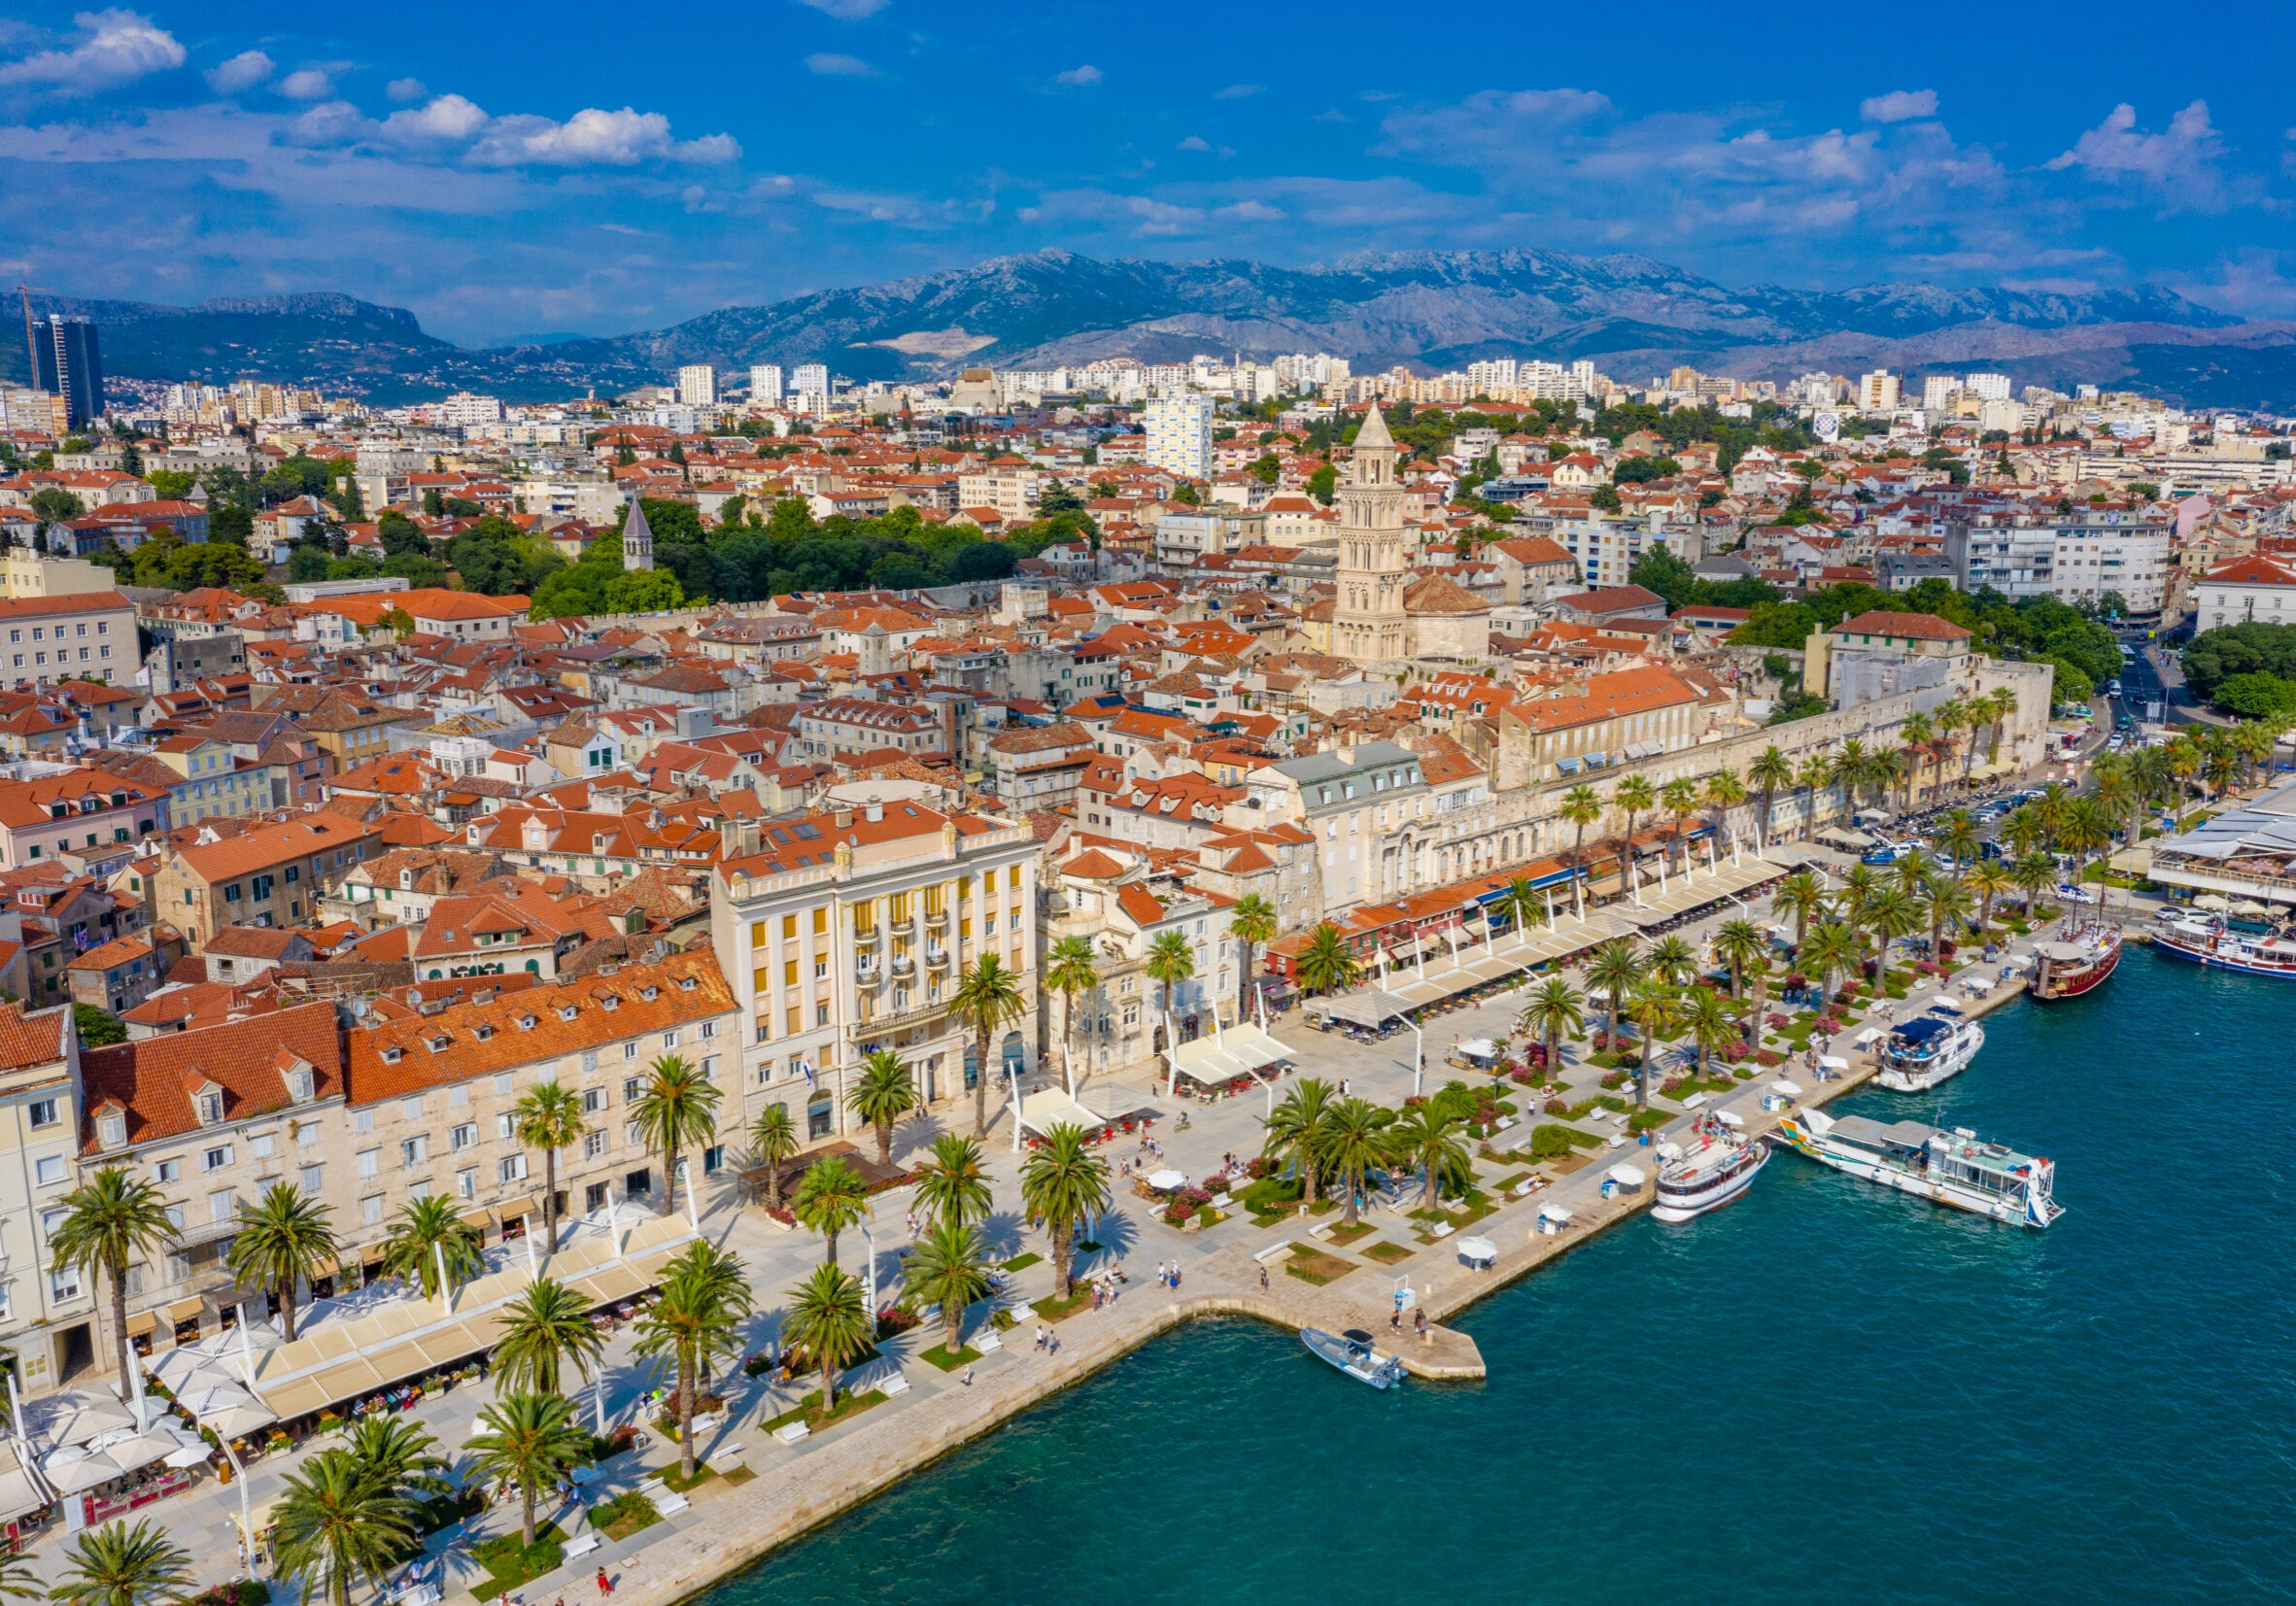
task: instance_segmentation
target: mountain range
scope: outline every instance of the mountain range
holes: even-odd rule
[[[189,307],[48,296],[36,306],[99,322],[107,371],[125,377],[223,381],[250,377],[297,382],[391,404],[468,388],[525,401],[606,393],[666,380],[678,364],[706,361],[738,373],[753,363],[821,361],[852,379],[939,377],[966,365],[1043,367],[1119,356],[1170,362],[1206,351],[1258,358],[1321,350],[1348,357],[1359,373],[1402,363],[1426,372],[1488,358],[1591,359],[1618,379],[1638,384],[1680,363],[1745,378],[1785,380],[1811,369],[1983,367],[2060,387],[2083,381],[2158,392],[2187,405],[2296,409],[2296,324],[2243,322],[2158,287],[2078,293],[1889,283],[1829,292],[1762,286],[1733,290],[1647,257],[1520,251],[1363,253],[1303,269],[1241,260],[1097,260],[1054,249],[856,288],[817,291],[766,305],[726,307],[655,331],[470,350],[425,333],[411,313],[330,292],[215,300]],[[23,378],[23,355],[0,340],[0,378]]]

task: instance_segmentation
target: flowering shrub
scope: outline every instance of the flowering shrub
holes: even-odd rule
[[[1247,1164],[1246,1169],[1247,1176],[1254,1180],[1261,1179],[1278,1172],[1281,1164],[1272,1157],[1263,1155],[1251,1158]]]
[[[1791,1024],[1790,1018],[1786,1015],[1777,1013],[1770,1013],[1765,1018],[1766,1025],[1773,1030],[1782,1030]]]
[[[1175,1225],[1181,1225],[1211,1202],[1213,1195],[1202,1186],[1188,1186],[1178,1191],[1163,1213],[1168,1222]]]
[[[793,1227],[797,1225],[795,1216],[789,1209],[769,1205],[760,1206],[770,1217],[784,1225]]]
[[[1784,979],[1784,986],[1790,991],[1799,991],[1809,986],[1809,980],[1804,974],[1799,972],[1790,972]]]
[[[1767,1048],[1757,1050],[1754,1056],[1758,1063],[1766,1068],[1774,1068],[1784,1063],[1785,1055]]]
[[[1745,1058],[1752,1050],[1752,1044],[1746,1041],[1740,1040],[1729,1044],[1725,1050],[1725,1057],[1732,1060]]]
[[[1565,1116],[1569,1113],[1569,1107],[1560,1097],[1550,1097],[1542,1107],[1543,1111],[1551,1115]]]
[[[1600,1085],[1604,1090],[1614,1090],[1624,1085],[1628,1079],[1627,1072],[1615,1070],[1608,1073],[1601,1078]]]
[[[884,1339],[909,1330],[919,1325],[919,1318],[916,1314],[904,1307],[896,1305],[888,1307],[878,1315],[876,1325],[877,1338]]]
[[[1913,968],[1919,974],[1925,976],[1933,977],[1940,974],[1941,966],[1930,960],[1922,960],[1917,962]]]
[[[1676,1074],[1665,1077],[1662,1083],[1659,1090],[1662,1095],[1675,1096],[1686,1080],[1682,1075]]]
[[[1533,1081],[1533,1075],[1529,1070],[1518,1069],[1510,1074],[1511,1079],[1520,1085],[1529,1086]]]

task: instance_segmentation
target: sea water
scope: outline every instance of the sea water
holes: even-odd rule
[[[2205,973],[2134,946],[2099,994],[2047,1007],[2021,1001],[1985,1019],[1989,1042],[1969,1071],[1931,1095],[1860,1091],[1836,1110],[1961,1126],[2056,1161],[2062,1218],[2046,1232],[1996,1224],[1906,1198],[1779,1153],[1737,1204],[1680,1227],[1637,1216],[1462,1316],[1490,1364],[1487,1384],[1366,1389],[1310,1357],[1292,1335],[1244,1320],[1199,1324],[1159,1341],[712,1591],[710,1606],[803,1602],[1292,1602],[1884,1603],[2248,1601],[2296,1594],[2296,1223],[2289,1214],[2296,1095],[2296,983]]]

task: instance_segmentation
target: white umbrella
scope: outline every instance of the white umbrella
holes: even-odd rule
[[[1490,1239],[1478,1236],[1460,1238],[1456,1246],[1459,1256],[1463,1259],[1482,1261],[1495,1260],[1497,1246]]]
[[[1572,1217],[1573,1212],[1568,1208],[1553,1202],[1541,1206],[1539,1214],[1542,1218],[1559,1224],[1567,1223]]]
[[[1799,1095],[1800,1091],[1799,1085],[1789,1080],[1780,1078],[1771,1084],[1772,1091],[1791,1097]]]
[[[1680,1158],[1684,1152],[1680,1145],[1670,1142],[1660,1143],[1657,1151],[1661,1159],[1669,1161]]]
[[[232,1384],[222,1384],[203,1388],[183,1397],[181,1402],[201,1425],[226,1438],[235,1438],[278,1420],[276,1414],[263,1406],[243,1388]]]
[[[210,1453],[203,1445],[185,1445],[164,1457],[164,1464],[172,1468],[185,1468],[196,1465],[205,1460]]]
[[[1850,1068],[1847,1060],[1837,1056],[1828,1055],[1821,1056],[1818,1062],[1821,1067],[1831,1070],[1846,1071]]]
[[[2220,895],[2210,893],[2193,899],[2193,906],[2222,912],[2229,911],[2232,906],[2230,901]]]
[[[2243,900],[2231,906],[2231,911],[2247,915],[2267,914],[2271,912],[2267,906],[2251,900]]]
[[[121,1476],[128,1470],[104,1452],[87,1451],[77,1447],[68,1447],[53,1452],[43,1462],[41,1470],[51,1485],[61,1494],[73,1494],[96,1487]]]
[[[1150,1174],[1147,1180],[1149,1187],[1159,1191],[1166,1191],[1179,1188],[1185,1182],[1185,1175],[1176,1170],[1166,1169]]]
[[[1744,1127],[1744,1118],[1735,1111],[1717,1111],[1717,1119],[1727,1126],[1736,1129]]]
[[[1645,1174],[1637,1167],[1624,1163],[1611,1167],[1607,1174],[1611,1179],[1628,1188],[1639,1187],[1645,1180]]]
[[[132,1408],[107,1394],[87,1389],[72,1389],[24,1405],[25,1432],[34,1445],[51,1447],[84,1444],[105,1432],[135,1426],[135,1417]]]

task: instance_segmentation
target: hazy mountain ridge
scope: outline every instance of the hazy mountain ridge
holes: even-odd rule
[[[2281,325],[2246,325],[2155,286],[2082,294],[1899,283],[1822,292],[1764,285],[1732,290],[1647,256],[1510,251],[1356,253],[1320,265],[1292,269],[1243,259],[1102,261],[1055,249],[762,305],[725,307],[658,330],[486,350],[464,349],[423,332],[412,313],[330,293],[215,299],[192,307],[46,297],[39,304],[104,322],[107,369],[126,377],[292,378],[393,402],[467,387],[531,400],[664,381],[678,364],[704,361],[737,372],[756,362],[822,361],[854,379],[935,377],[964,365],[1045,366],[1116,356],[1175,361],[1205,349],[1258,358],[1319,349],[1348,356],[1360,373],[1398,364],[1443,369],[1485,358],[1593,359],[1619,379],[1639,383],[1680,361],[1747,377],[1787,378],[1809,367],[1949,360],[2005,366],[2030,379],[2144,383],[2151,372],[2174,377],[2193,404],[2285,405],[2296,396],[2296,356]],[[0,377],[21,377],[22,355],[0,340]],[[2187,347],[2239,349],[2239,359],[2177,356]]]

